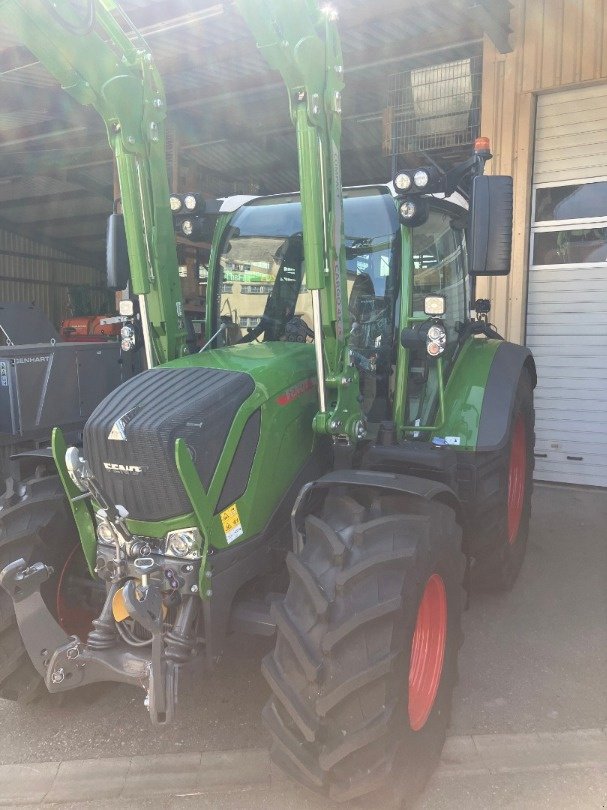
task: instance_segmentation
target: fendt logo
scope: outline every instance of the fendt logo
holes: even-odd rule
[[[115,463],[103,462],[105,469],[111,472],[114,472],[125,475],[138,475],[148,468],[135,465],[126,465]]]

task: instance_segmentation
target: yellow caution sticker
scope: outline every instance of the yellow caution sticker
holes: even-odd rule
[[[220,513],[221,520],[227,543],[229,544],[233,542],[243,534],[241,523],[236,504],[232,504],[232,505]]]

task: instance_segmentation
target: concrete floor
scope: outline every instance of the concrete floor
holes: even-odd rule
[[[529,551],[520,577],[511,594],[474,595],[465,618],[466,639],[460,655],[460,681],[455,694],[451,734],[513,733],[594,728],[607,726],[607,531],[607,491],[542,485],[535,486]],[[60,706],[52,698],[25,709],[0,701],[0,763],[73,759],[267,746],[268,740],[258,718],[268,692],[259,672],[259,659],[272,645],[264,640],[233,638],[217,671],[198,680],[185,675],[176,725],[160,731],[151,727],[142,704],[143,692],[115,685],[96,695],[92,693]],[[488,780],[480,776],[450,787],[448,804],[442,787],[431,784],[423,807],[471,806],[466,797],[476,796],[474,806],[559,807],[600,807],[607,804],[605,784],[598,782],[596,773],[579,770],[550,779],[546,774],[525,777],[528,782],[506,775]],[[199,800],[198,807],[257,807],[256,797],[236,794],[210,806]],[[574,804],[555,800],[555,796],[593,796],[601,803]],[[282,807],[306,807],[284,797]],[[526,801],[527,795],[545,797],[541,804]],[[188,799],[167,806],[194,806]],[[270,807],[260,794],[259,806]]]
[[[454,733],[491,733],[546,731],[604,726],[607,720],[607,491],[536,484],[533,501],[532,523],[526,560],[513,590],[506,594],[479,594],[473,597],[465,622],[466,639],[460,654],[460,684],[455,698],[452,725]]]
[[[577,769],[554,772],[481,776],[470,776],[457,780],[431,782],[415,810],[450,810],[464,808],[468,810],[602,810],[606,807],[607,779],[594,769]],[[329,810],[325,804],[309,799],[295,790],[271,793],[257,788],[241,788],[205,796],[177,797],[157,797],[140,800],[118,800],[22,806],[24,810],[36,808],[70,810],[140,810]],[[379,810],[375,807],[360,805],[350,808],[332,805],[332,810]]]

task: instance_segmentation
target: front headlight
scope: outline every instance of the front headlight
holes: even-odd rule
[[[82,479],[85,471],[85,463],[84,459],[80,457],[80,451],[76,446],[72,446],[67,449],[65,456],[65,462],[69,477],[76,486],[83,492],[87,492],[88,488]]]
[[[422,196],[409,196],[402,199],[399,206],[399,215],[401,223],[407,227],[413,228],[422,225],[427,221],[430,211],[429,203],[427,199]]]
[[[113,545],[117,539],[117,535],[113,527],[108,521],[100,520],[97,525],[97,536],[99,541],[107,545]]]
[[[165,555],[183,558],[200,557],[201,535],[197,528],[187,528],[169,532],[166,536],[165,545]]]

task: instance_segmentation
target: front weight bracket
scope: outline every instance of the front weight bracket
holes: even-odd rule
[[[42,563],[36,563],[30,566],[22,558],[5,567],[0,573],[0,584],[12,599],[16,618],[23,643],[34,666],[42,677],[46,678],[48,664],[51,652],[64,645],[72,643],[75,637],[68,636],[51,615],[41,596],[40,587],[52,574],[52,569]]]

